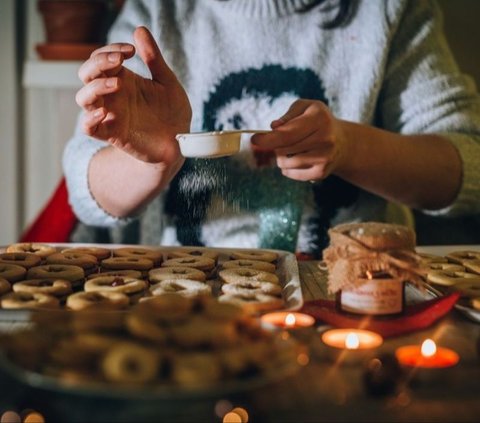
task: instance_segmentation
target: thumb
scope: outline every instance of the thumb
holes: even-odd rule
[[[271,128],[274,129],[280,126],[301,115],[306,109],[308,105],[300,100],[296,100],[290,107],[286,113],[282,116],[276,119],[271,122]]]
[[[162,83],[167,83],[175,77],[172,71],[168,66],[165,61],[156,42],[151,33],[146,27],[141,26],[137,27],[133,35],[136,48],[142,60],[150,70],[153,80]]]

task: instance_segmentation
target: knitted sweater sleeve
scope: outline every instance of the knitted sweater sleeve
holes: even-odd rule
[[[108,143],[97,140],[86,135],[82,132],[80,123],[77,124],[74,134],[65,147],[62,160],[63,171],[66,179],[70,204],[77,217],[87,225],[98,226],[112,226],[125,224],[132,220],[132,217],[122,219],[110,215],[100,207],[92,195],[88,185],[88,170],[91,159],[100,149],[107,147]],[[121,14],[114,24],[109,34],[108,43],[117,42],[132,42],[132,35],[136,27],[140,25],[149,26],[150,20],[148,9],[143,2],[126,2]],[[145,75],[145,67],[140,59],[136,56],[125,63],[126,66],[138,73]]]
[[[463,173],[462,184],[455,201],[449,206],[441,210],[431,211],[423,210],[427,214],[452,216],[480,212],[480,97],[471,78],[460,73],[442,32],[442,17],[440,11],[434,1],[419,1],[413,0],[408,3],[398,22],[393,22],[394,28],[384,85],[381,92],[378,112],[382,124],[386,129],[406,134],[423,133],[433,133],[440,134],[450,140],[457,149],[463,164]]]

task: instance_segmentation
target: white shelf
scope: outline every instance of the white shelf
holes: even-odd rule
[[[78,70],[82,63],[79,61],[54,61],[30,60],[25,63],[23,78],[23,86],[26,88],[71,88],[76,89],[82,86],[77,74]]]

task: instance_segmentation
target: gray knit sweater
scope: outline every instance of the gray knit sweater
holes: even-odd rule
[[[193,108],[192,132],[239,128],[269,128],[270,122],[284,113],[296,98],[323,100],[338,118],[376,126],[399,133],[440,133],[449,138],[459,151],[463,162],[463,184],[457,199],[447,208],[433,213],[451,216],[480,210],[480,100],[472,80],[459,72],[442,34],[441,15],[432,1],[387,0],[360,0],[351,21],[346,26],[328,30],[321,26],[337,14],[338,0],[329,0],[302,13],[297,12],[313,0],[139,0],[128,1],[111,30],[109,42],[131,42],[135,26],[146,25],[157,40],[165,58],[185,87]],[[195,244],[222,247],[265,247],[317,253],[324,247],[326,227],[344,221],[385,219],[386,201],[334,178],[316,184],[294,181],[282,176],[271,159],[252,152],[248,139],[243,139],[241,153],[232,157],[212,160],[188,160],[168,188],[139,215],[123,220],[110,216],[97,205],[88,188],[87,169],[92,156],[107,144],[87,137],[78,128],[65,150],[63,164],[73,209],[86,225],[116,227],[116,241],[157,245]],[[149,72],[136,56],[125,65],[146,77]]]

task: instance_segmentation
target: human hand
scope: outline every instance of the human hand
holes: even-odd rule
[[[170,164],[182,160],[175,134],[189,132],[192,113],[187,94],[172,71],[165,62],[157,45],[150,32],[144,27],[138,27],[134,33],[135,46],[126,43],[111,44],[96,50],[80,69],[78,74],[84,85],[76,94],[76,101],[85,111],[82,123],[84,132],[92,137],[106,141],[134,157],[145,162]],[[136,47],[140,57],[151,72],[152,79],[144,78],[124,67],[123,62],[135,54]]]
[[[340,121],[335,118],[327,106],[322,101],[300,99],[293,103],[286,114],[271,123],[272,132],[252,136],[251,140],[253,144],[261,149],[273,150],[276,157],[276,162],[285,177],[301,181],[310,181],[323,179],[336,170],[344,158],[346,139],[343,133]]]

